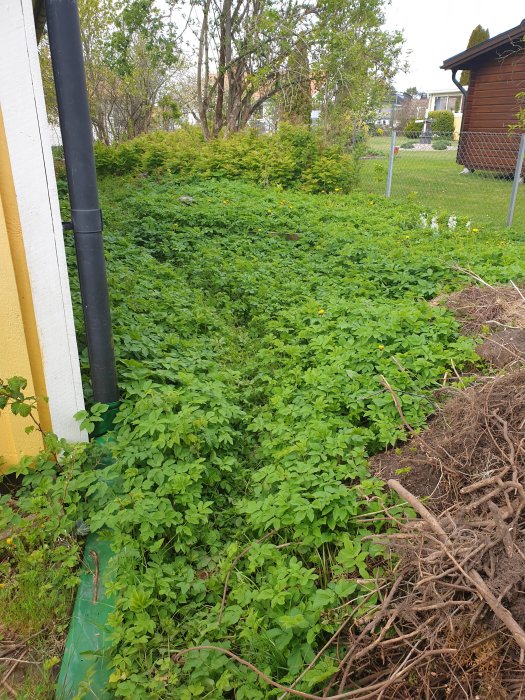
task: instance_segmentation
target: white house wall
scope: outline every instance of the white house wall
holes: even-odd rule
[[[29,274],[38,333],[40,343],[53,430],[60,436],[72,440],[85,439],[72,417],[84,404],[58,198],[51,152],[50,136],[45,107],[31,3],[30,0],[0,0],[0,103],[3,115]]]

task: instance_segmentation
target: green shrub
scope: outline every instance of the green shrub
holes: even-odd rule
[[[446,150],[448,146],[448,142],[442,139],[438,139],[432,143],[432,148],[435,150]]]
[[[246,130],[226,138],[205,142],[198,127],[183,128],[173,132],[155,132],[121,144],[107,146],[97,143],[95,149],[98,175],[116,175],[171,172],[184,178],[242,179],[263,185],[277,185],[287,188],[301,189],[314,193],[338,190],[348,192],[357,184],[359,172],[359,157],[365,149],[364,141],[357,144],[351,153],[346,153],[339,147],[327,147],[317,132],[307,127],[283,124],[276,134],[260,134],[255,130]]]
[[[449,139],[453,137],[454,129],[454,117],[453,113],[445,110],[440,110],[438,111],[433,111],[429,113],[429,118],[432,119],[432,132],[434,136],[439,136],[445,139]]]
[[[413,149],[415,145],[415,142],[413,141],[408,141],[401,144],[400,143],[400,148],[405,149]]]
[[[422,131],[423,126],[423,122],[417,122],[413,119],[408,121],[405,127],[404,136],[408,138],[418,138]]]

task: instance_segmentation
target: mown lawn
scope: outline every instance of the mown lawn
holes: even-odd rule
[[[418,151],[401,148],[395,159],[392,192],[392,198],[402,201],[412,201],[432,212],[454,214],[469,217],[475,226],[489,225],[503,227],[506,221],[512,183],[494,174],[477,172],[466,175],[460,175],[463,166],[456,164],[456,151]],[[390,137],[374,137],[369,140],[369,148],[382,156],[364,161],[360,186],[363,191],[381,194],[385,193]],[[524,231],[525,225],[525,192],[521,186],[519,193],[513,227]],[[397,136],[397,146],[407,142],[405,136]]]

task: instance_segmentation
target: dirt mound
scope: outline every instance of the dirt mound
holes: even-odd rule
[[[479,334],[489,329],[494,330],[503,328],[525,328],[525,288],[521,289],[515,286],[507,286],[493,287],[489,285],[482,286],[470,286],[450,295],[445,301],[446,307],[453,311],[461,325],[464,333],[469,334]]]
[[[502,700],[525,697],[525,515],[525,369],[499,377],[486,379],[452,397],[422,434],[414,437],[402,450],[392,450],[371,461],[379,477],[396,475],[388,484],[413,507],[419,517],[410,521],[383,543],[399,558],[395,580],[373,623],[382,629],[378,637],[358,629],[352,641],[351,661],[360,660],[367,672],[383,679],[382,699],[414,698]],[[395,682],[396,673],[410,667],[411,673]],[[400,419],[406,424],[397,397],[391,392],[400,412]],[[343,664],[339,679],[343,680],[346,668]],[[418,497],[431,496],[424,505]],[[356,677],[347,669],[347,677]]]
[[[404,446],[391,449],[376,455],[369,460],[369,466],[376,476],[385,481],[393,478],[398,480],[415,495],[420,498],[431,497],[434,501],[442,500],[446,492],[441,488],[442,478],[441,469],[429,465],[427,456],[415,447],[411,442]]]
[[[497,368],[503,368],[513,364],[521,364],[525,363],[525,330],[519,329],[510,329],[506,328],[493,334],[484,340],[482,344],[476,348],[477,354],[483,359],[492,365]]]
[[[511,374],[491,379],[479,379],[477,384],[463,391],[459,391],[441,408],[424,433],[401,448],[390,450],[371,459],[370,464],[376,475],[383,479],[396,478],[419,497],[431,497],[436,501],[445,497],[456,499],[465,479],[483,479],[491,476],[505,465],[511,450],[510,445],[525,438],[525,369]],[[516,457],[519,463],[518,469],[525,469],[525,455],[520,448]]]
[[[432,303],[441,303],[445,300],[445,305],[454,312],[465,334],[486,336],[483,341],[476,349],[477,354],[488,363],[499,369],[525,364],[525,288],[520,289],[517,285],[493,287],[485,283],[483,286],[471,286],[452,294],[447,299],[439,298]]]

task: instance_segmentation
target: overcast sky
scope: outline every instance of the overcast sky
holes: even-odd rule
[[[408,74],[400,74],[395,81],[396,89],[403,90],[415,85],[420,91],[452,87],[451,72],[439,70],[443,60],[465,50],[472,29],[478,24],[489,29],[491,37],[518,25],[525,17],[525,5],[518,0],[437,0],[393,0],[387,12],[387,28],[392,29],[402,29],[406,39],[405,45],[408,52],[409,70]]]

